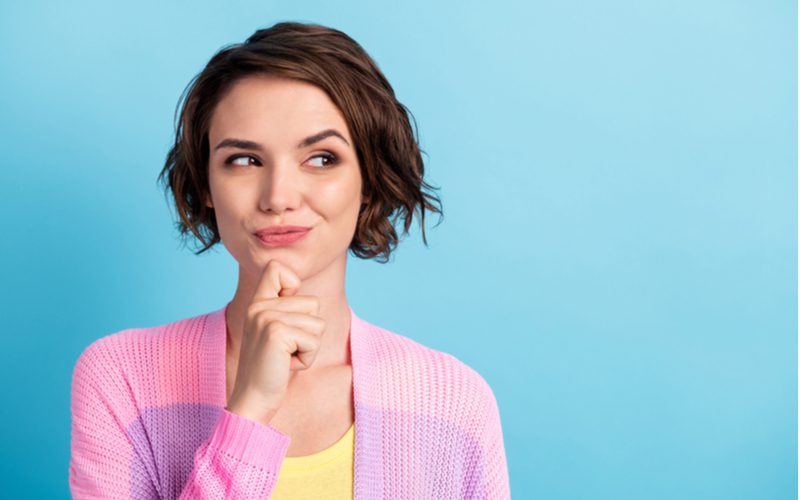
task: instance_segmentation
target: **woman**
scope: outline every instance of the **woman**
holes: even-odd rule
[[[508,476],[499,412],[492,390],[478,373],[454,357],[367,322],[352,312],[345,295],[346,252],[386,262],[398,239],[390,218],[402,216],[406,234],[416,209],[424,220],[425,209],[441,214],[436,197],[424,192],[423,161],[404,106],[396,100],[391,86],[363,48],[344,33],[318,25],[284,22],[256,32],[245,43],[221,49],[187,88],[174,142],[161,175],[175,200],[182,235],[193,234],[208,250],[220,240],[239,264],[238,286],[233,298],[217,311],[155,327],[126,329],[94,341],[79,357],[73,374],[70,488],[74,498],[509,498]]]

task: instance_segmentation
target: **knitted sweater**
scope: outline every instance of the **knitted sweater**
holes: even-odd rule
[[[216,311],[154,327],[125,329],[93,341],[79,356],[72,375],[72,415],[69,484],[73,498],[154,499],[262,499],[270,497],[291,439],[276,429],[226,410],[226,310],[229,304]],[[450,354],[436,350],[359,318],[351,309],[350,348],[352,368],[355,430],[354,499],[510,499],[509,480],[498,405],[489,384],[473,369]]]

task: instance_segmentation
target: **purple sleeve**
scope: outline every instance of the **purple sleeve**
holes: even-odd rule
[[[110,361],[114,358],[106,354],[107,342],[95,342],[80,355],[73,372],[71,391],[71,452],[69,462],[69,487],[73,499],[151,499],[174,498],[176,493],[160,491],[160,485],[153,481],[156,464],[146,462],[136,450],[125,428],[121,401],[132,396],[124,391],[128,384]],[[210,436],[195,452],[192,470],[179,498],[184,499],[233,499],[268,498],[275,484],[291,439],[273,427],[250,420],[222,409]],[[175,428],[180,428],[180,422],[176,422]]]

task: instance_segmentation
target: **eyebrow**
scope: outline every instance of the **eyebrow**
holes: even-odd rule
[[[262,145],[256,142],[247,140],[231,138],[228,138],[223,140],[215,146],[214,151],[227,147],[256,150],[262,150],[264,149]],[[327,129],[310,136],[302,140],[297,146],[298,149],[310,146],[311,145],[331,136],[340,138],[345,144],[350,145],[341,133],[334,129]]]

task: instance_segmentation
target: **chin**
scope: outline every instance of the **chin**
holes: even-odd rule
[[[269,261],[274,259],[293,270],[301,280],[305,279],[308,275],[309,266],[313,267],[313,262],[308,262],[308,258],[300,254],[293,249],[285,248],[276,248],[264,251],[260,251],[251,261],[255,273],[260,275]]]

